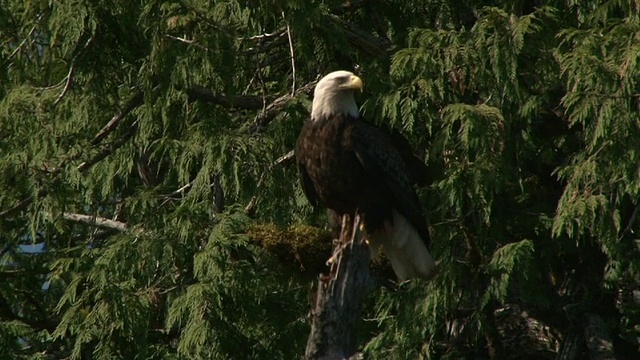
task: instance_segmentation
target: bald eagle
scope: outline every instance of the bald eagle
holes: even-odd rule
[[[399,152],[382,132],[362,121],[354,96],[356,90],[362,91],[363,83],[359,77],[348,71],[336,71],[327,75],[319,81],[315,89],[310,120],[302,127],[295,148],[296,160],[302,189],[307,198],[313,205],[326,207],[337,216],[359,213],[363,221],[365,236],[371,247],[374,258],[380,250],[386,254],[399,281],[413,278],[431,278],[435,272],[435,263],[428,250],[430,239],[428,229],[419,201]]]

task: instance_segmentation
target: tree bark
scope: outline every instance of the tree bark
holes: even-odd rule
[[[360,225],[360,218],[357,214],[353,222],[346,214],[343,219],[341,235],[339,240],[335,246],[333,255],[329,260],[331,266],[330,275],[320,275],[315,303],[312,313],[311,331],[308,339],[304,360],[325,360],[356,358],[356,331],[360,317],[361,305],[372,283],[369,271],[369,262],[370,254],[368,246],[362,239]]]
[[[589,350],[591,360],[614,360],[616,359],[613,347],[613,342],[609,333],[609,331],[603,319],[599,316],[595,314],[586,314],[584,320],[585,324],[584,333],[586,344]]]
[[[121,232],[126,231],[128,227],[126,223],[97,216],[82,214],[72,213],[68,212],[64,212],[62,217],[66,220],[70,221],[83,223],[92,226],[120,231]]]

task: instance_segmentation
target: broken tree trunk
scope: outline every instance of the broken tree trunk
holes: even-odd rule
[[[616,358],[613,348],[613,342],[606,324],[600,316],[591,313],[585,315],[584,318],[585,325],[584,332],[586,343],[590,353],[590,358],[593,360],[615,360]]]
[[[357,214],[353,222],[346,215],[343,219],[340,239],[334,247],[334,251],[330,261],[331,270],[329,276],[321,275],[318,284],[318,289],[312,314],[311,331],[308,339],[304,360],[321,360],[348,359],[354,357],[356,350],[356,331],[360,316],[361,306],[365,296],[372,283],[369,271],[369,248],[362,238],[360,228],[360,218]]]

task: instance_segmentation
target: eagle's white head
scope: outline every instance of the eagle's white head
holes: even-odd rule
[[[316,121],[322,119],[326,119],[333,115],[342,114],[347,114],[353,117],[359,117],[359,112],[354,97],[354,91],[357,89],[362,91],[363,87],[363,82],[359,77],[348,71],[335,71],[327,75],[320,80],[315,88],[311,114],[311,120]]]

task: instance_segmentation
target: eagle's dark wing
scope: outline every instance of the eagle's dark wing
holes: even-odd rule
[[[393,129],[384,132],[389,134],[389,140],[392,145],[399,153],[404,163],[412,183],[418,186],[425,186],[431,182],[431,178],[429,170],[424,161],[415,155],[412,146],[404,135],[395,129]]]
[[[422,213],[420,203],[404,164],[401,156],[384,134],[377,129],[359,120],[354,125],[350,134],[346,134],[350,141],[354,152],[359,162],[371,177],[384,183],[388,188],[394,199],[394,206],[415,228],[428,247],[430,239],[427,226]]]
[[[312,127],[308,121],[302,128],[295,148],[296,161],[301,185],[303,192],[308,200],[314,207],[319,205],[319,200],[313,183],[305,166],[303,159],[309,155],[314,150],[309,148],[308,143],[304,140],[313,136],[312,131]]]
[[[312,181],[303,163],[299,162],[297,164],[299,174],[300,182],[303,192],[310,203],[315,207],[319,206],[319,201]]]

